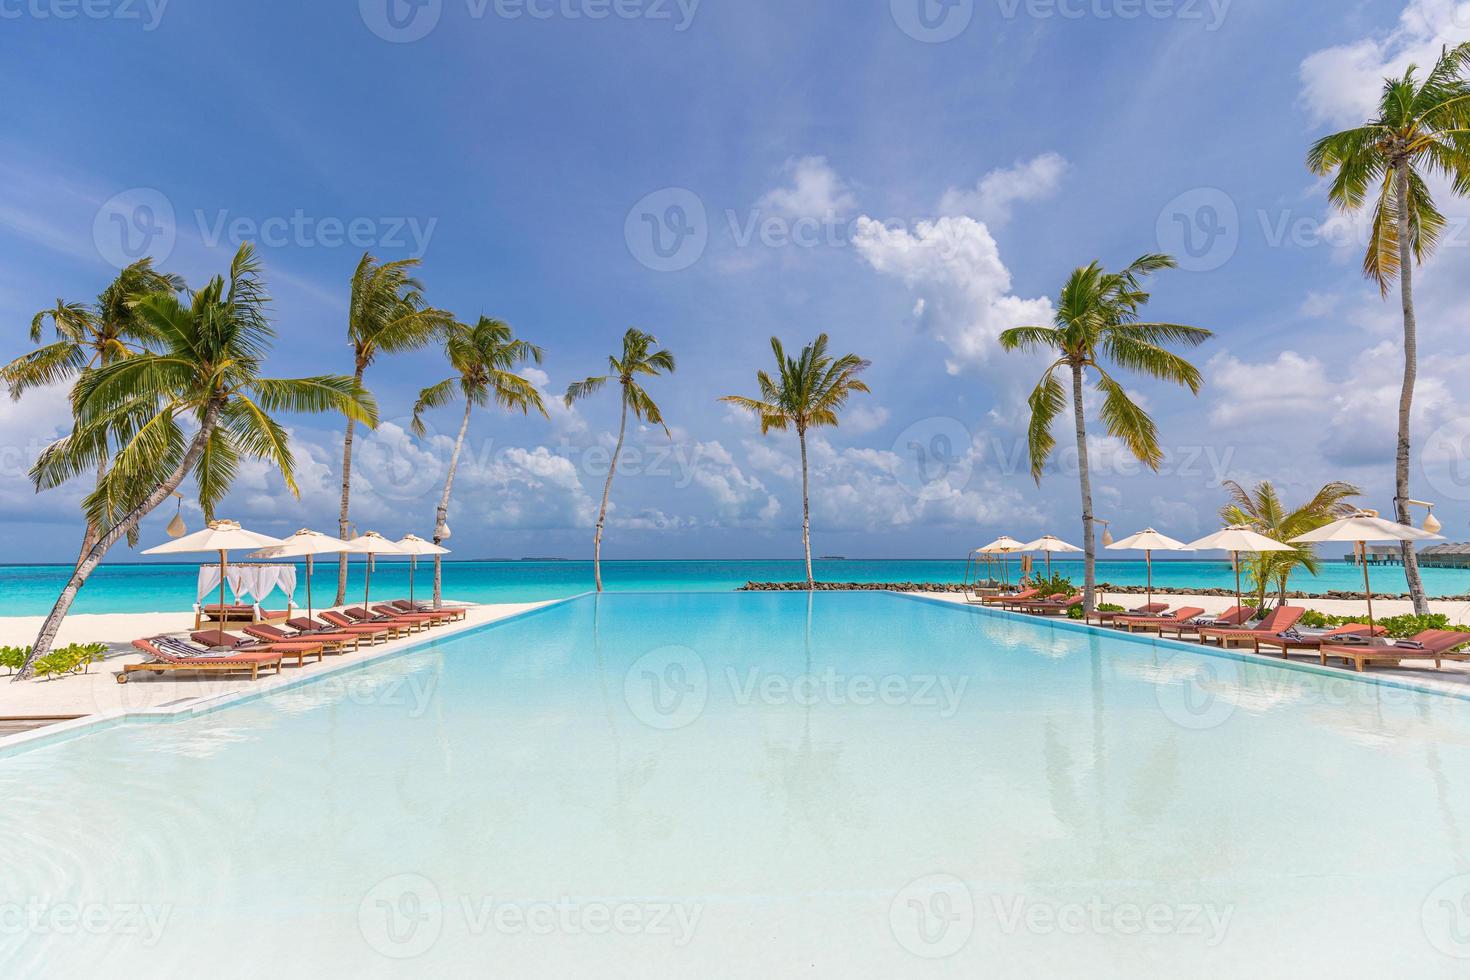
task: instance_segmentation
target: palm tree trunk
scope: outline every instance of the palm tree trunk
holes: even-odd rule
[[[1084,610],[1089,613],[1095,610],[1096,572],[1096,553],[1092,496],[1083,399],[1083,367],[1079,364],[1072,364],[1072,390],[1078,455],[1079,474],[1083,513],[1083,527],[1085,562],[1084,593]]]
[[[603,591],[603,586],[600,567],[600,557],[603,532],[609,501],[611,487],[624,441],[628,406],[625,394],[622,406],[622,414],[618,438],[606,481],[594,537],[594,572],[596,591],[599,593]]]
[[[78,568],[101,536],[100,528],[88,518],[83,541],[76,564]],[[105,457],[98,465],[95,487],[99,488],[103,485],[107,471],[107,465]]]
[[[1413,526],[1408,506],[1410,498],[1411,416],[1417,376],[1417,326],[1413,295],[1413,256],[1410,238],[1408,208],[1408,164],[1401,159],[1395,166],[1395,178],[1398,214],[1401,293],[1403,311],[1405,367],[1399,409],[1399,424],[1395,474],[1395,506],[1397,519],[1402,525]],[[1429,607],[1418,565],[1414,542],[1401,543],[1405,574],[1416,614],[1428,615]]]
[[[352,453],[355,429],[355,420],[349,416],[345,428],[339,520],[339,538],[345,541],[351,538],[349,514]],[[342,606],[346,600],[348,572],[348,557],[346,552],[339,554],[338,580],[337,591],[333,606]],[[366,365],[360,359],[355,367],[354,380],[360,388]]]
[[[810,538],[809,479],[808,468],[808,458],[805,428],[798,426],[802,474],[803,517],[802,532],[806,571],[806,583],[808,591],[814,590],[814,582]]]
[[[75,569],[41,628],[26,661],[11,680],[17,682],[33,676],[33,663],[50,652],[60,626],[81,588],[111,547],[129,533],[150,513],[171,496],[202,455],[217,424],[222,404],[215,401],[206,411],[199,430],[180,464],[166,480],[152,491],[144,500],[97,540]]]
[[[437,546],[442,540],[441,533],[447,525],[447,516],[452,487],[462,449],[470,422],[473,403],[467,396],[464,414],[448,467],[445,484],[436,515],[436,521],[433,541]],[[433,609],[440,609],[442,604],[442,555],[435,554],[434,559],[433,598]]]

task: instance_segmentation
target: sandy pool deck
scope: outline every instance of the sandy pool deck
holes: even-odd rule
[[[187,633],[193,629],[193,612],[134,614],[80,615],[68,617],[59,634],[58,645],[79,642],[105,642],[112,649],[106,660],[91,667],[90,672],[51,679],[11,683],[11,679],[0,675],[0,719],[33,718],[62,718],[186,706],[224,694],[265,691],[344,664],[369,661],[430,641],[440,639],[549,604],[546,602],[465,606],[468,615],[462,621],[317,661],[311,660],[303,667],[287,666],[278,674],[266,675],[252,682],[246,675],[179,672],[133,674],[125,685],[115,679],[124,664],[141,662],[146,658],[130,646],[132,639],[171,633]],[[0,645],[23,645],[31,643],[44,617],[0,617]]]

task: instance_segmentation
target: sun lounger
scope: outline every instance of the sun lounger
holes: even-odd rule
[[[426,617],[416,614],[400,614],[386,615],[375,613],[370,613],[359,606],[342,610],[344,616],[360,624],[397,624],[411,631],[419,631],[426,630],[432,625]]]
[[[1115,628],[1125,629],[1132,633],[1141,630],[1161,631],[1167,627],[1178,626],[1204,614],[1205,609],[1197,607],[1184,607],[1166,616],[1124,615],[1116,617],[1113,622]]]
[[[435,610],[431,605],[424,603],[415,604],[405,600],[394,600],[391,605],[402,612],[431,612],[441,614],[446,614],[453,620],[464,620],[467,616],[468,611],[465,607],[451,606],[444,606]]]
[[[217,603],[200,606],[196,613],[195,629],[207,622],[216,622],[226,627],[231,622],[253,623],[255,619],[255,611],[253,605],[243,604],[231,604],[221,605]]]
[[[361,629],[386,630],[389,638],[396,638],[409,634],[413,629],[412,624],[393,621],[382,621],[366,623],[351,619],[341,613],[335,612],[325,612],[321,614],[322,620],[343,630]]]
[[[1332,630],[1315,633],[1301,633],[1293,628],[1270,636],[1262,636],[1255,639],[1255,653],[1267,652],[1262,648],[1278,649],[1284,659],[1292,650],[1306,650],[1317,652],[1324,644],[1354,636],[1366,638],[1385,636],[1387,631],[1382,625],[1371,628],[1367,624],[1353,623]]]
[[[336,617],[342,622],[322,622],[304,617],[298,617],[287,621],[285,625],[305,636],[317,634],[338,632],[351,634],[373,644],[386,642],[398,635],[396,629],[383,625],[373,626],[353,623],[343,617]],[[327,614],[323,614],[324,620]]]
[[[1357,672],[1362,672],[1373,662],[1395,667],[1405,660],[1434,660],[1436,669],[1441,669],[1443,660],[1470,661],[1470,653],[1462,649],[1470,643],[1470,633],[1447,630],[1426,630],[1407,640],[1392,640],[1376,639],[1354,644],[1323,644],[1320,649],[1321,664],[1326,665],[1331,657],[1353,663]]]
[[[1055,597],[1041,601],[1018,604],[1016,608],[1020,611],[1032,615],[1059,615],[1064,614],[1074,607],[1079,606],[1084,602],[1084,597],[1079,593]]]
[[[439,626],[451,622],[451,617],[446,614],[429,611],[409,611],[401,610],[390,604],[381,604],[373,606],[373,612],[378,616],[392,618],[418,618],[424,620],[430,626]]]
[[[1118,616],[1160,617],[1166,614],[1169,607],[1167,603],[1154,603],[1134,609],[1122,611],[1093,611],[1085,617],[1085,622],[1103,625],[1111,624]]]
[[[249,673],[252,680],[257,679],[262,668],[272,668],[276,673],[280,673],[283,654],[265,651],[243,652],[215,655],[170,637],[133,640],[132,646],[148,655],[150,660],[137,664],[125,664],[121,673],[116,675],[118,683],[126,683],[131,673],[145,671],[160,675],[167,671],[186,670],[221,673]]]
[[[1019,592],[1009,593],[1004,593],[996,595],[982,596],[981,601],[983,605],[991,605],[1005,607],[1011,603],[1041,598],[1040,591],[1036,589],[1028,589]]]
[[[243,631],[254,639],[269,643],[287,643],[316,642],[322,644],[326,654],[343,655],[349,649],[355,651],[360,647],[361,636],[343,631],[323,632],[307,635],[297,632],[288,632],[278,627],[264,624],[245,627]]]
[[[1242,627],[1256,616],[1256,608],[1248,605],[1239,605],[1214,618],[1203,614],[1170,624],[1159,631],[1162,638],[1172,637],[1182,640],[1188,635],[1194,635],[1202,627]]]
[[[1281,606],[1274,610],[1256,627],[1231,627],[1201,626],[1196,631],[1202,645],[1214,639],[1220,647],[1226,647],[1232,642],[1250,643],[1255,644],[1262,636],[1270,638],[1294,627],[1306,613],[1306,609],[1301,607]]]
[[[324,643],[313,638],[293,641],[265,642],[243,638],[219,630],[197,631],[190,636],[193,642],[210,649],[221,649],[233,651],[279,652],[286,659],[294,659],[297,666],[305,666],[305,657],[314,656],[318,662],[323,659]]]

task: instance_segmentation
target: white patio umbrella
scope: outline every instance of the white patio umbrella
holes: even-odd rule
[[[1051,554],[1056,553],[1082,553],[1084,549],[1070,544],[1052,535],[1046,535],[1041,538],[1023,545],[1023,550],[1027,552],[1040,552],[1046,554],[1046,566],[1048,580],[1051,576]]]
[[[220,601],[221,611],[225,606],[225,588],[228,563],[227,555],[229,551],[281,544],[280,539],[244,529],[237,522],[229,520],[217,520],[211,522],[205,529],[145,550],[142,554],[218,553],[220,566]]]
[[[1152,604],[1152,573],[1151,556],[1153,551],[1186,551],[1193,550],[1190,546],[1162,534],[1150,527],[1123,540],[1104,546],[1109,550],[1145,550],[1147,574],[1147,603]]]
[[[371,576],[374,556],[380,554],[403,554],[402,549],[394,542],[373,531],[369,531],[364,534],[350,540],[346,543],[351,546],[351,552],[366,555],[364,603],[364,612],[372,613],[369,605]]]
[[[354,551],[349,542],[310,529],[301,529],[278,544],[253,553],[248,557],[270,560],[293,557],[306,557],[306,591],[308,602],[308,619],[314,616],[311,579],[313,567],[313,556],[320,554],[340,554]]]
[[[1009,536],[1002,536],[989,544],[977,550],[979,553],[991,555],[997,554],[1002,556],[1002,582],[1008,585],[1008,564],[1004,557],[1011,553],[1017,553],[1026,550],[1026,546],[1021,542]]]
[[[1249,525],[1233,525],[1191,543],[1186,547],[1190,550],[1226,550],[1231,552],[1235,572],[1237,605],[1243,605],[1240,580],[1240,554],[1245,552],[1254,553],[1278,552],[1295,550],[1292,545],[1283,543],[1251,529]]]
[[[449,549],[442,547],[413,534],[408,534],[397,542],[401,552],[410,556],[410,605],[414,605],[414,592],[417,558],[421,555],[441,555],[450,553]]]
[[[1341,519],[1291,540],[1303,544],[1334,542],[1349,542],[1354,544],[1361,559],[1370,629],[1374,626],[1369,565],[1366,559],[1366,544],[1373,543],[1443,540],[1440,535],[1383,519],[1374,511],[1362,511]]]

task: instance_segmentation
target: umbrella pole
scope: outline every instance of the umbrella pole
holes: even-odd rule
[[[1369,567],[1366,557],[1366,542],[1359,542],[1360,558],[1364,576],[1365,599],[1367,604],[1368,616],[1371,635],[1375,629],[1372,602],[1372,594]]]
[[[308,599],[308,619],[313,619],[311,576],[312,575],[313,561],[312,556],[306,555],[306,591]]]
[[[1146,604],[1152,605],[1152,579],[1151,550],[1146,550],[1146,570],[1147,568]]]
[[[226,552],[223,548],[219,550],[220,561],[220,625],[219,630],[222,634],[228,623],[228,615],[225,605],[225,584],[227,568],[226,559]]]
[[[1237,608],[1243,605],[1241,587],[1241,576],[1240,569],[1239,552],[1232,552],[1236,581]]]
[[[411,562],[410,585],[410,608],[416,608],[414,597],[416,573],[416,564],[417,556],[413,555],[410,560]]]
[[[364,614],[368,614],[369,606],[370,584],[372,568],[373,568],[373,553],[368,553],[366,557],[365,578],[364,607]]]

